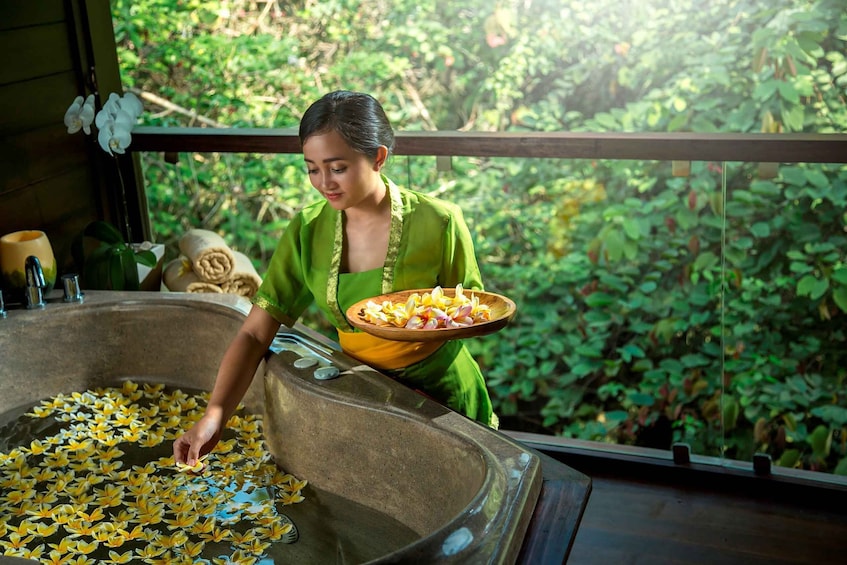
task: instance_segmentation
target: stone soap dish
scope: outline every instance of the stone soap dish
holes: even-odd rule
[[[335,378],[339,376],[340,372],[338,368],[333,366],[317,368],[314,372],[314,378],[318,380],[330,380]]]

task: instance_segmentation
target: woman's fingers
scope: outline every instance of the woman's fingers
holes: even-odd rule
[[[181,436],[174,443],[174,461],[178,464],[184,464],[192,467],[196,466],[198,461],[202,456],[211,451],[217,442],[220,435],[219,425],[214,418],[204,417]]]

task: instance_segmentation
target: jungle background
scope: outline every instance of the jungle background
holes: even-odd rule
[[[398,183],[460,203],[474,235],[487,289],[510,296],[519,306],[514,323],[495,335],[467,341],[484,372],[503,427],[596,441],[666,448],[686,441],[696,453],[749,461],[756,452],[769,453],[778,465],[847,474],[847,413],[845,325],[847,306],[847,168],[833,165],[692,162],[683,176],[670,162],[453,158],[449,167],[437,166],[435,158],[393,157],[386,172]],[[113,18],[124,87],[143,96],[143,125],[295,128],[308,104],[332,89],[368,91],[383,103],[396,130],[635,132],[844,132],[847,127],[847,11],[843,0],[595,0],[591,2],[556,0],[298,0],[112,0]],[[174,248],[179,236],[192,226],[215,230],[263,270],[289,218],[316,197],[298,155],[192,154],[170,165],[158,155],[142,155],[154,238]],[[322,322],[312,312],[302,321],[324,332]]]

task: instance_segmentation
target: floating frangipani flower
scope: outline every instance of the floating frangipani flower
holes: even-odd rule
[[[229,423],[234,437],[224,439],[208,458],[202,474],[177,472],[173,457],[152,458],[139,465],[136,458],[150,449],[157,453],[167,441],[166,427],[185,428],[185,423],[200,418],[209,393],[192,395],[127,382],[117,388],[104,388],[45,400],[28,413],[28,419],[52,419],[55,424],[40,426],[50,434],[0,453],[0,552],[18,556],[35,555],[42,562],[87,563],[154,562],[171,563],[214,562],[220,554],[219,544],[208,557],[202,554],[210,539],[231,546],[233,553],[221,561],[231,563],[257,563],[270,542],[289,543],[297,539],[297,531],[288,518],[276,511],[279,506],[298,502],[307,483],[278,470],[263,447],[260,415],[240,414]],[[222,514],[223,507],[252,492],[270,493],[269,498],[230,505],[231,514]]]
[[[109,563],[116,564],[120,564],[131,563],[134,558],[134,551],[131,550],[122,554],[110,549],[109,554]]]
[[[284,504],[293,504],[301,502],[305,499],[300,493],[300,491],[296,491],[294,492],[285,492],[281,494],[280,499]]]

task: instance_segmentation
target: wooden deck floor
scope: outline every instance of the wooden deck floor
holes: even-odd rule
[[[594,476],[592,480],[592,491],[568,560],[568,565],[615,564],[737,564],[741,565],[816,564],[847,564],[847,509],[835,510],[745,496],[741,493],[730,494],[702,489],[658,485],[647,482]]]
[[[683,467],[668,459],[635,457],[629,452],[617,457],[566,440],[559,445],[549,445],[549,438],[514,432],[513,436],[591,478],[591,492],[567,560],[568,565],[677,565],[728,565],[847,564],[847,485],[835,478],[825,487],[811,476],[777,470],[775,475],[759,477],[748,471],[695,463]]]

